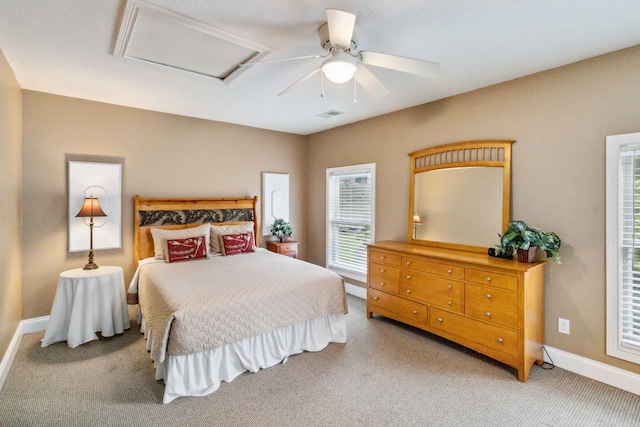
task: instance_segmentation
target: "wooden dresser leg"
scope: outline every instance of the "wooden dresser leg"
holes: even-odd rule
[[[518,370],[518,378],[520,382],[525,382],[528,380],[530,372],[531,366],[526,366]]]

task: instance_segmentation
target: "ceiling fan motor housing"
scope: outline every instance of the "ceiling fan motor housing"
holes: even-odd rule
[[[320,44],[323,49],[327,51],[330,51],[332,47],[336,47],[330,42],[328,23],[325,23],[318,28],[318,32],[320,40]],[[355,52],[357,45],[356,41],[352,39],[349,47],[344,46],[340,47],[346,52]],[[353,34],[355,35],[357,28],[358,27],[354,27]]]

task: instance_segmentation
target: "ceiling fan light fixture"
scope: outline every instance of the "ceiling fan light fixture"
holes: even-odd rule
[[[355,59],[342,50],[337,50],[333,53],[332,57],[323,62],[322,66],[322,70],[325,76],[331,81],[338,84],[347,82],[352,79],[356,70],[356,66]]]

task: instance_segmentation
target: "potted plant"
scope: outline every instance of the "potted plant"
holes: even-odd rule
[[[561,263],[559,252],[561,244],[561,239],[553,232],[545,232],[538,228],[534,227],[529,227],[524,221],[513,221],[508,224],[508,228],[500,238],[500,244],[494,248],[495,256],[506,256],[516,250],[518,253],[518,261],[531,262],[535,261],[535,255],[538,247],[545,252],[548,258],[553,258],[552,263],[557,264]]]
[[[292,235],[292,229],[289,223],[284,220],[280,218],[275,220],[271,227],[271,234],[276,237],[278,237],[281,242],[285,242],[289,239],[287,238]]]

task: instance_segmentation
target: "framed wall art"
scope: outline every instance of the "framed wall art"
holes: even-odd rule
[[[68,160],[68,251],[73,252],[90,250],[90,218],[76,217],[88,196],[97,198],[101,209],[106,216],[98,216],[93,218],[93,250],[121,248],[121,227],[122,163],[100,162],[93,162]]]
[[[283,219],[288,222],[289,220],[289,175],[285,173],[262,173],[262,235],[271,235],[270,230],[272,225],[276,219]]]

